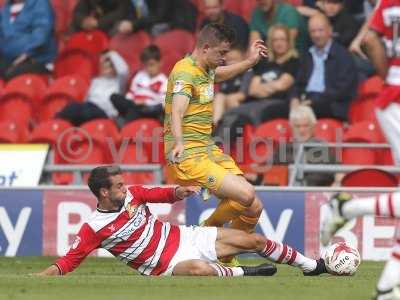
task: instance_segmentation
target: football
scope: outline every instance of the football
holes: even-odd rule
[[[335,275],[343,276],[347,276],[354,275],[358,268],[360,264],[361,260],[358,250],[344,242],[341,242],[330,245],[326,250],[324,257],[326,267],[329,273]]]

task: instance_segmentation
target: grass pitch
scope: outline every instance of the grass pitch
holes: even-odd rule
[[[62,277],[53,277],[39,278],[27,275],[41,270],[53,262],[55,258],[41,257],[0,258],[0,299],[14,300],[18,299],[37,300],[55,299],[60,300],[92,300],[143,299],[150,300],[154,299],[171,300],[183,299],[188,300],[210,300],[214,299],[235,300],[272,299],[272,300],[289,299],[301,300],[306,299],[331,300],[353,299],[370,299],[380,272],[383,267],[383,263],[363,262],[357,274],[352,277],[336,277],[332,276],[304,277],[298,269],[285,266],[278,266],[278,273],[272,277],[223,278],[197,277],[140,277],[129,268],[112,258],[89,258],[74,272]],[[240,260],[245,264],[261,263],[261,260]]]

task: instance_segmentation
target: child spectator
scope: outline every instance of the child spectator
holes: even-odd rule
[[[110,96],[115,93],[120,93],[124,91],[129,70],[128,66],[122,57],[116,51],[110,51],[101,55],[99,66],[99,76],[92,80],[85,102],[81,103],[74,102],[68,105],[61,111],[57,115],[58,118],[64,119],[69,121],[76,126],[78,126],[85,122],[98,118],[114,118],[118,116],[118,113],[110,100]]]
[[[144,65],[144,69],[139,71],[134,77],[125,96],[118,94],[112,95],[111,100],[121,116],[128,122],[140,118],[153,118],[161,120],[163,113],[164,100],[167,89],[167,78],[165,74],[161,73],[161,55],[160,50],[156,45],[151,45],[144,49],[140,56],[141,61]]]

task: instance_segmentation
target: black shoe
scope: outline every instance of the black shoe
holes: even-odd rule
[[[243,269],[244,273],[244,276],[273,276],[277,271],[277,269],[275,265],[269,263],[265,263],[257,266],[239,266]]]
[[[316,268],[312,271],[308,272],[303,272],[303,275],[306,276],[317,276],[324,273],[328,273],[326,268],[325,263],[323,258],[319,258],[321,259],[317,260],[317,264]]]

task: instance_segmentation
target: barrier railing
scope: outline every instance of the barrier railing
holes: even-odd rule
[[[371,165],[353,165],[331,164],[312,164],[306,162],[305,153],[305,148],[335,148],[340,155],[342,148],[357,148],[380,149],[390,149],[390,145],[378,143],[316,143],[297,143],[298,150],[295,156],[293,165],[291,165],[289,169],[290,173],[289,182],[289,186],[294,186],[296,182],[304,179],[304,172],[313,172],[334,173],[338,172],[347,173],[358,169],[369,168],[374,168],[393,173],[400,173],[400,167],[393,166]]]

